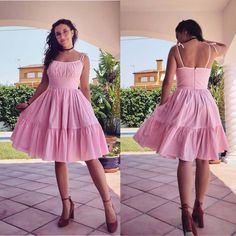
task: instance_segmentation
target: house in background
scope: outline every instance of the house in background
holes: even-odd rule
[[[14,84],[17,86],[16,87],[20,86],[21,85],[27,85],[28,87],[37,88],[40,82],[41,82],[43,70],[43,65],[41,64],[38,64],[34,65],[30,65],[17,68],[19,69],[19,82]]]
[[[147,90],[153,90],[162,86],[162,82],[164,78],[165,74],[165,70],[163,70],[163,60],[161,59],[157,60],[156,59],[157,68],[152,70],[145,70],[133,73],[134,75],[134,85],[130,87],[133,88],[139,88]]]

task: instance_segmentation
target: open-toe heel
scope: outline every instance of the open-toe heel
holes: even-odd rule
[[[106,219],[106,223],[108,232],[113,233],[117,230],[118,225],[117,218],[116,219],[114,222],[108,222]],[[110,199],[108,200],[103,201],[104,204],[108,203],[112,200]],[[114,211],[115,212],[113,204],[112,203],[112,207]]]
[[[192,235],[196,236],[197,235],[197,231],[193,222],[193,220],[191,216],[191,215],[188,210],[188,206],[187,204],[183,204],[181,208],[182,210],[182,223],[183,231],[185,236],[194,236]]]
[[[62,217],[60,218],[57,225],[59,226],[57,227],[64,227],[68,225],[70,221],[70,219],[74,219],[74,205],[73,201],[72,201],[70,196],[67,198],[63,198],[62,201],[69,200],[70,202],[70,208],[69,217],[66,219],[65,219]]]
[[[199,228],[203,228],[204,226],[204,222],[203,218],[204,212],[202,208],[202,203],[196,200],[195,200],[192,216],[193,219],[196,223]]]

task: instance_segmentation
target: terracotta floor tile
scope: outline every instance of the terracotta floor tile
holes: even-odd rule
[[[12,187],[17,186],[21,184],[28,183],[30,183],[30,181],[24,180],[19,178],[13,177],[15,178],[11,178],[3,181],[1,182],[5,185],[12,186]]]
[[[93,232],[88,234],[89,235],[98,236],[102,235],[100,236],[106,235],[104,236],[110,235],[108,231],[107,233],[101,231],[95,230]]]
[[[174,226],[175,227],[179,226],[181,223],[181,210],[179,209],[180,205],[176,203],[172,202],[169,202],[156,208],[148,212],[148,216],[149,215],[156,218],[157,219]]]
[[[75,209],[75,217],[74,221],[75,221],[84,225],[88,226],[92,228],[97,228],[102,225],[105,221],[105,214],[102,210],[91,207],[84,205]]]
[[[73,200],[73,201],[83,204],[85,204],[90,201],[94,199],[99,197],[99,195],[91,192],[79,190],[80,189],[72,189],[71,192],[71,196]]]
[[[130,198],[143,193],[144,192],[137,189],[127,186],[122,186],[121,189],[121,199],[122,201]]]
[[[35,181],[40,182],[42,183],[56,185],[57,184],[55,176],[54,177],[52,176],[53,177],[49,176],[48,177],[40,178]]]
[[[25,235],[27,232],[20,229],[4,222],[2,221],[0,221],[0,222],[1,235]]]
[[[235,228],[236,226],[236,204],[234,204],[222,201],[218,202],[207,208],[206,212],[211,215],[216,217],[219,218],[223,219],[227,221],[235,224]]]
[[[98,198],[96,198],[92,200],[85,204],[88,206],[103,210],[104,210],[104,208],[102,200],[99,196]],[[112,199],[112,203],[117,214],[118,213],[120,212],[120,198],[114,197],[110,198]]]
[[[151,236],[158,235],[163,235],[168,232],[174,229],[175,228],[171,226],[154,218],[144,214],[135,218],[134,219],[127,222],[123,223],[121,227],[121,231],[122,235],[128,235],[132,236],[137,235],[147,235]]]
[[[121,181],[122,185],[133,183],[137,181],[142,180],[142,178],[139,178],[139,177],[127,174],[124,174],[122,171],[121,176]]]
[[[19,196],[17,196],[11,199],[17,202],[25,204],[25,205],[32,206],[36,204],[40,203],[51,198],[52,198],[52,196],[45,194],[34,192],[27,192],[29,193],[22,194]]]
[[[35,174],[29,173],[31,174],[26,173],[25,175],[19,177],[19,178],[29,180],[36,180],[36,181],[41,179],[46,177],[44,176],[46,175]]]
[[[33,232],[34,234],[38,236],[53,235],[64,235],[62,236],[69,235],[84,235],[82,236],[88,235],[91,231],[92,233],[93,229],[84,225],[78,223],[74,221],[71,221],[69,225],[66,227],[61,228],[57,227],[57,225],[58,219],[55,220],[49,223],[34,231]]]
[[[150,178],[155,177],[159,174],[154,171],[150,171],[142,170],[135,168],[131,168],[129,169],[125,169],[124,172],[125,174],[129,174],[135,176],[143,178]]]
[[[177,177],[176,176],[164,175],[159,175],[157,176],[149,179],[156,181],[164,183],[169,183],[173,182],[177,180]]]
[[[144,193],[137,196],[130,198],[127,200],[123,201],[123,203],[144,213],[149,211],[152,209],[156,208],[156,207],[161,205],[167,202],[168,201],[164,199],[157,196],[152,195],[147,193]]]
[[[4,174],[0,171],[1,174],[0,179],[1,183],[3,180],[6,180],[12,177],[8,176],[2,175]]]
[[[4,175],[12,177],[19,177],[25,175],[25,172],[15,171],[10,171],[4,174]]]
[[[178,196],[179,196],[179,191],[177,187],[171,185],[165,184],[157,188],[153,189],[150,191],[148,191],[148,192],[163,198],[167,199],[172,200]]]
[[[0,219],[1,219],[5,218],[16,213],[24,210],[29,207],[22,204],[9,200],[4,200],[0,202]]]
[[[235,193],[231,193],[224,198],[222,199],[225,201],[226,201],[236,204],[236,194]]]
[[[27,183],[21,184],[17,186],[18,188],[25,189],[30,191],[35,190],[46,187],[49,185],[47,184],[41,183],[33,181],[28,181]]]
[[[121,223],[123,223],[124,221],[124,223],[132,219],[137,217],[138,216],[142,215],[142,213],[141,212],[134,209],[123,204],[121,204]]]
[[[26,190],[21,189],[14,187],[7,187],[9,188],[0,189],[0,195],[1,197],[10,198],[21,194],[29,192]]]
[[[30,208],[21,212],[9,217],[4,219],[5,222],[9,223],[18,227],[24,230],[31,232],[41,226],[51,221],[57,217],[53,215],[36,209]]]
[[[167,236],[183,236],[183,231],[177,228],[173,230],[166,234],[164,235]]]
[[[46,187],[35,190],[37,192],[50,195],[53,196],[59,196],[59,191],[57,186],[56,184],[54,185],[49,185]]]
[[[155,181],[147,179],[143,179],[143,180],[138,181],[134,183],[128,184],[128,186],[134,188],[144,191],[148,191],[152,189],[154,189],[164,184],[156,181]]]
[[[88,185],[88,183],[79,181],[80,180],[70,180],[69,182],[69,186],[70,188],[74,188],[77,189],[75,188],[82,189],[80,188],[84,187]]]
[[[231,194],[231,190],[227,187],[222,187],[217,185],[211,184],[210,184],[207,191],[206,195],[211,196],[216,198],[221,199],[228,195],[230,192]]]
[[[197,230],[199,235],[212,236],[228,236],[233,234],[236,230],[236,225],[225,221],[210,215],[206,214],[205,214],[204,218],[204,222],[205,226],[203,229],[197,228]]]

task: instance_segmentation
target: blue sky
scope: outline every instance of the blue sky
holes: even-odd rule
[[[43,62],[46,39],[49,30],[33,28],[11,26],[13,27],[0,27],[0,43],[1,47],[0,60],[0,84],[5,84],[9,85],[18,82],[19,78],[19,72],[18,67],[33,64],[40,64]],[[156,59],[163,59],[164,61],[163,66],[166,67],[166,60],[170,48],[174,43],[174,42],[142,37],[122,37],[120,45],[121,54],[121,88],[132,86],[133,82],[133,72],[143,70],[156,68]],[[75,47],[76,50],[87,53],[90,59],[91,66],[90,75],[90,80],[95,77],[95,73],[93,69],[98,67],[99,57],[99,48],[81,40],[78,40]]]
[[[163,68],[166,68],[166,64],[168,53],[170,48],[176,43],[163,40],[141,37],[122,37],[120,46],[121,48],[121,88],[128,87],[133,85],[134,78],[133,73],[141,70],[152,69],[156,69],[156,59],[163,59]]]
[[[44,56],[44,51],[46,42],[46,38],[49,31],[44,29],[31,28],[27,27],[0,27],[0,43],[1,47],[0,60],[0,84],[13,84],[19,80],[19,72],[18,67],[33,64],[42,64]],[[92,68],[98,68],[99,54],[99,48],[80,40],[78,40],[75,47],[76,50],[81,51],[87,53],[90,59],[91,67]],[[96,77],[93,69],[90,69],[90,78]]]

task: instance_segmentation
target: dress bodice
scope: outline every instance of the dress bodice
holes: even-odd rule
[[[54,88],[60,88],[77,89],[80,83],[80,78],[82,73],[83,67],[83,61],[79,60],[68,62],[59,61],[53,60],[49,66],[47,72],[47,73],[49,80],[49,87]]]
[[[182,68],[177,68],[176,75],[177,84],[177,88],[184,88],[203,89],[207,89],[208,85],[208,81],[210,76],[211,69],[207,68],[203,68],[199,67],[195,68],[191,67],[180,67]]]

